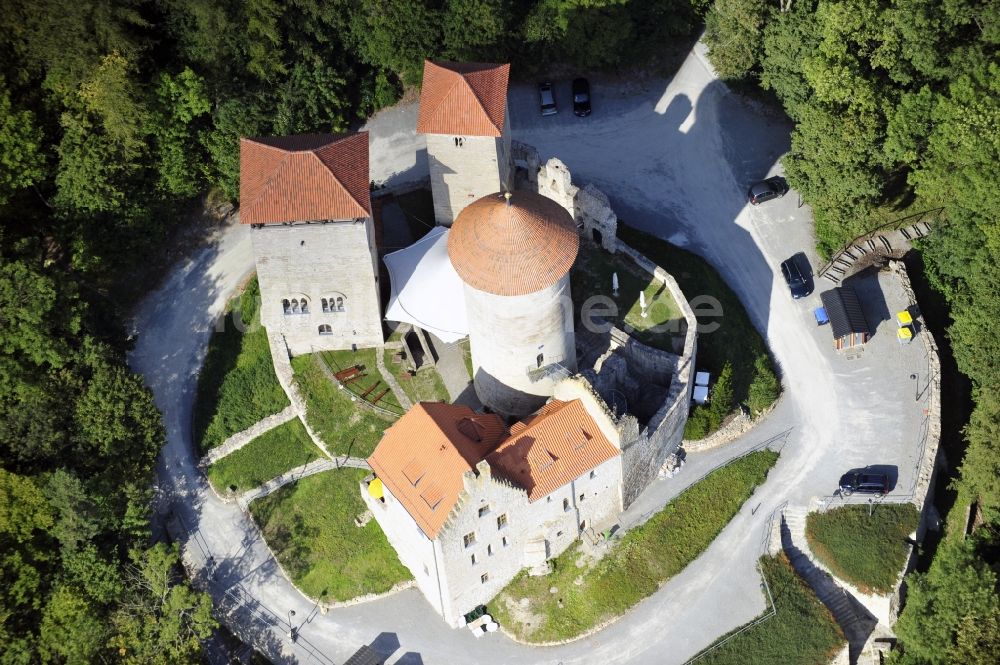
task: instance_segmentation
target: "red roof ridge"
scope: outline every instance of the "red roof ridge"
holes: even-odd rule
[[[257,224],[348,219],[371,216],[368,163],[368,132],[346,134],[309,134],[274,137],[240,138],[240,173],[241,223]]]
[[[506,101],[509,76],[509,64],[436,61],[425,59],[423,86],[421,91],[417,125],[417,132],[427,134],[454,134],[498,137],[502,135],[506,117]]]

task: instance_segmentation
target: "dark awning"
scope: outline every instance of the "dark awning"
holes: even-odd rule
[[[363,646],[344,663],[344,665],[383,665],[384,659],[381,655],[369,646]]]
[[[871,334],[856,293],[851,286],[843,286],[821,293],[821,300],[829,318],[834,338],[840,338],[853,333]]]

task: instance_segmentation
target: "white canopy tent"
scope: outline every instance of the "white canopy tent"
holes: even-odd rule
[[[449,229],[437,226],[424,237],[409,247],[386,255],[383,259],[388,269],[391,282],[391,292],[389,304],[385,316],[386,320],[410,323],[432,333],[447,344],[468,336],[468,323],[462,282],[452,265],[447,251]]]

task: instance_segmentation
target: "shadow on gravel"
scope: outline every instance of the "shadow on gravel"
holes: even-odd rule
[[[830,574],[816,566],[808,555],[801,550],[792,542],[790,530],[782,515],[781,528],[781,544],[794,569],[813,591],[821,602],[828,608],[842,630],[849,643],[850,663],[855,664],[865,643],[874,630],[878,622],[876,618],[869,613],[866,608],[849,593],[838,585]]]

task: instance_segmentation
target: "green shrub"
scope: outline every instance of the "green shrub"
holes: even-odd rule
[[[834,509],[824,513],[810,513],[807,520],[806,535],[813,554],[836,575],[865,592],[889,593],[906,563],[909,550],[908,537],[917,528],[919,513],[911,503],[895,504],[881,503],[872,509],[867,505],[850,505]]]
[[[754,377],[748,389],[747,405],[753,415],[757,415],[774,403],[780,393],[780,384],[771,366],[770,358],[764,354],[756,358],[754,365]]]
[[[732,366],[728,361],[724,366],[712,390],[711,398],[709,407],[713,429],[717,429],[733,407]]]
[[[712,415],[709,408],[705,406],[698,405],[693,408],[685,425],[684,434],[684,438],[688,440],[698,440],[704,438],[713,430],[712,423]]]

